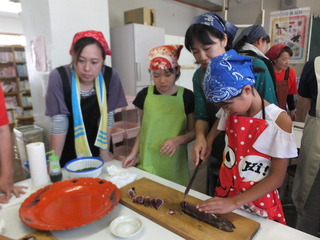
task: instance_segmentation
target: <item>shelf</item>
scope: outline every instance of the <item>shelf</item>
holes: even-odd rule
[[[0,76],[0,81],[9,81],[16,80],[17,76]]]
[[[20,93],[24,95],[30,95],[31,94],[30,89],[20,89]]]
[[[15,92],[17,91],[13,92],[8,92],[3,95],[7,96],[15,96],[19,94],[19,92]]]
[[[26,62],[25,51],[24,46],[16,45],[8,45],[4,46],[0,46],[0,83],[2,86],[4,92],[7,110],[8,114],[10,114],[10,120],[12,123],[16,123],[18,117],[32,114],[32,107],[30,87],[29,82]]]
[[[0,81],[3,80],[14,80],[18,77],[16,76],[0,76]]]
[[[115,144],[123,141],[124,139],[124,133],[125,133],[124,129],[113,127],[111,129],[111,133],[112,143]]]
[[[177,2],[178,2],[194,7],[209,11],[214,12],[219,12],[223,10],[223,0],[173,0]]]
[[[114,123],[114,127],[119,129],[123,129],[124,131],[124,138],[126,139],[130,139],[136,137],[140,129],[140,124],[135,122],[123,121],[119,121]]]

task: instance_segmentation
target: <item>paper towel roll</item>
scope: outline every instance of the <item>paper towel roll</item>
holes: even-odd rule
[[[35,143],[30,143],[26,145],[27,152],[29,163],[31,179],[32,181],[33,187],[39,187],[45,185],[49,183],[49,177],[47,169],[46,161],[46,157],[44,143],[42,142],[33,142]]]

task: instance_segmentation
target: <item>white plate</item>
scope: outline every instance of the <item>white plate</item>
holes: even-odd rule
[[[132,216],[120,216],[112,221],[110,225],[110,230],[115,236],[123,238],[131,237],[136,235],[142,230],[143,224],[141,220],[136,217]]]

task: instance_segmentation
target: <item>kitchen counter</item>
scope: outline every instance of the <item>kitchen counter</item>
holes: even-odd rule
[[[131,240],[135,239],[144,240],[155,239],[175,240],[184,239],[179,236],[137,213],[119,203],[112,212],[101,219],[87,225],[69,230],[57,231],[52,231],[52,233],[58,240],[76,240],[87,239],[93,240],[112,239],[117,240],[119,238],[112,235],[109,228],[111,221],[117,217],[123,215],[134,215],[139,217],[142,221],[144,225],[142,232],[134,238],[130,238]],[[302,232],[295,229],[264,218],[258,217],[240,210],[236,210],[235,213],[259,222],[261,226],[253,239],[256,240],[270,240],[274,239],[291,240],[306,240],[319,239],[315,237]],[[5,230],[2,234],[5,236],[16,239],[35,231],[35,229],[28,227],[19,219],[19,214],[20,203],[0,210],[0,219],[4,220],[6,225]],[[136,173],[138,179],[144,177],[148,178],[175,189],[182,192],[185,190],[185,187],[141,170],[133,167],[128,169],[129,172]],[[193,190],[190,190],[190,195],[203,200],[210,198],[211,197]],[[106,163],[107,166],[114,165],[121,168],[121,161],[114,160]],[[31,179],[26,179],[19,184],[30,185]],[[100,177],[100,178],[104,178],[106,175],[105,168]],[[64,173],[64,179],[66,174]]]

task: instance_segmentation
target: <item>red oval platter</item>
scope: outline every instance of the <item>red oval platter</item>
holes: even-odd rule
[[[103,179],[95,178],[76,178],[54,183],[38,190],[29,196],[22,204],[19,210],[20,219],[27,225],[36,229],[49,231],[64,230],[82,226],[100,219],[113,210],[120,200],[120,190],[112,183]]]

